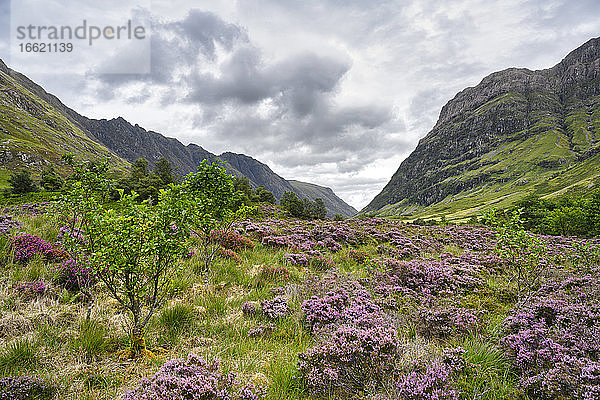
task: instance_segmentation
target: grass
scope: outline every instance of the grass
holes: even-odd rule
[[[0,349],[0,375],[27,373],[50,378],[59,386],[61,399],[115,399],[142,378],[152,375],[167,360],[195,353],[209,359],[220,358],[225,371],[236,371],[241,382],[255,381],[267,383],[267,400],[289,400],[304,399],[308,396],[297,370],[298,354],[317,344],[319,337],[308,332],[304,324],[300,306],[302,299],[309,295],[303,285],[307,278],[319,280],[323,272],[284,263],[285,250],[271,249],[258,245],[253,249],[240,251],[241,263],[237,264],[229,260],[215,259],[207,282],[197,271],[200,261],[197,256],[182,261],[177,273],[172,278],[172,289],[164,307],[156,313],[147,329],[147,342],[151,349],[162,348],[155,359],[140,361],[122,361],[117,354],[128,345],[128,337],[125,331],[127,316],[105,288],[100,285],[90,321],[85,321],[85,307],[77,297],[63,290],[37,300],[27,301],[11,293],[11,286],[18,281],[39,279],[49,282],[53,278],[52,265],[41,259],[35,259],[24,266],[8,263],[3,267],[4,277],[0,282],[3,316],[0,320],[0,338],[3,331],[2,318],[6,319],[5,343]],[[389,315],[396,322],[402,349],[398,362],[399,368],[409,369],[415,359],[439,354],[444,346],[464,346],[468,362],[478,366],[480,373],[465,373],[458,382],[470,399],[517,399],[514,377],[507,373],[509,367],[497,345],[501,324],[513,302],[506,290],[506,277],[484,276],[486,290],[463,297],[461,306],[485,312],[484,327],[469,337],[446,340],[429,340],[420,335],[418,326],[409,317],[409,312],[417,306],[409,297],[397,299],[399,307]],[[246,316],[241,313],[241,305],[247,301],[260,302],[274,297],[273,289],[287,284],[292,314],[277,321],[268,321],[262,316]],[[364,262],[353,260],[361,252],[373,258],[376,253],[376,244],[368,243],[331,254],[341,274],[348,274],[357,279],[370,277]],[[25,218],[25,228],[51,240],[56,232],[59,221]],[[285,265],[289,272],[289,280],[271,279],[260,274],[261,265]],[[465,251],[457,245],[448,244],[444,247],[423,256],[435,259],[443,252],[459,255]],[[248,337],[248,330],[268,323],[273,323],[273,331],[262,336]],[[416,234],[421,228],[405,227]]]
[[[98,322],[99,321],[89,320],[82,320],[79,326],[79,331],[74,344],[75,348],[83,352],[86,361],[91,362],[98,359],[100,355],[106,351],[108,347],[107,336],[108,336],[108,332],[105,326]]]
[[[0,351],[0,370],[5,375],[11,373],[19,372],[33,368],[37,366],[41,363],[40,357],[38,354],[38,350],[39,344],[28,338],[18,338],[4,345],[4,346]]]

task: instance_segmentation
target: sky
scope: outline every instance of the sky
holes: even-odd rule
[[[415,0],[301,0],[190,1],[186,0],[98,1],[79,0],[58,13],[58,0],[12,0],[0,0],[0,56],[10,67],[25,74],[76,111],[91,118],[124,118],[130,122],[187,143],[195,143],[216,154],[228,151],[246,154],[269,165],[273,171],[287,179],[295,179],[331,187],[340,198],[360,210],[380,192],[398,167],[435,124],[442,106],[461,90],[479,83],[489,73],[511,67],[542,69],[552,67],[574,49],[591,38],[600,36],[600,0],[501,1],[477,0],[451,1]],[[44,62],[28,62],[11,56],[15,43],[11,41],[11,12],[23,11],[23,1],[40,15],[69,14],[73,21],[111,13],[118,18],[133,17],[150,23],[148,73],[104,73],[99,66],[108,64],[134,68],[144,62],[135,52],[125,48],[111,54],[97,50],[81,60],[59,61],[63,65]]]

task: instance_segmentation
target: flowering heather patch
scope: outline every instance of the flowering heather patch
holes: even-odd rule
[[[439,357],[430,362],[424,363],[415,371],[400,377],[397,383],[398,394],[399,398],[409,400],[459,400],[459,392],[452,385],[452,375],[464,369],[466,365],[462,356],[464,349],[458,348],[456,349],[446,349],[441,357]]]
[[[0,215],[0,234],[4,234],[5,235],[9,234],[12,230],[17,229],[21,226],[20,222],[14,219],[12,215],[8,215],[4,214],[5,215]]]
[[[287,298],[284,296],[278,296],[271,300],[266,300],[262,302],[261,308],[264,315],[271,319],[278,319],[283,318],[290,314],[290,308],[288,304]]]
[[[343,289],[338,289],[338,290],[326,293],[323,297],[320,298],[316,296],[304,301],[301,306],[306,322],[311,330],[315,330],[333,322],[337,322],[346,308],[350,306],[350,299],[347,291]]]
[[[342,245],[340,244],[330,237],[326,237],[326,238],[322,240],[317,242],[318,245],[332,252],[336,252],[342,249]]]
[[[37,216],[42,215],[48,212],[51,208],[52,204],[48,202],[41,202],[39,203],[28,203],[16,205],[4,208],[1,212],[16,215],[33,216]]]
[[[362,389],[372,383],[380,380],[394,368],[394,360],[397,355],[398,345],[395,328],[377,324],[372,326],[364,327],[348,325],[342,325],[335,331],[330,339],[300,354],[298,367],[305,380],[308,387],[313,394],[325,395],[335,392],[348,395]]]
[[[46,382],[40,378],[24,375],[22,376],[11,376],[0,378],[0,400],[28,400],[32,399],[43,400],[48,400],[53,398],[57,390],[56,386]]]
[[[234,261],[237,263],[241,263],[242,261],[241,257],[234,251],[232,250],[221,247],[219,247],[217,251],[217,256],[224,259],[229,259]]]
[[[284,266],[272,265],[262,265],[260,269],[259,275],[261,279],[269,281],[273,281],[282,280],[286,281],[290,279],[290,273],[288,269]]]
[[[326,339],[314,347],[299,355],[299,368],[312,394],[322,395],[337,392],[342,396],[363,389],[366,385],[379,383],[383,376],[391,372],[398,349],[397,332],[380,307],[375,304],[370,294],[354,280],[340,285],[337,290],[331,291],[320,297],[314,296],[302,303],[302,309],[307,325],[313,333],[317,333]],[[334,330],[323,330],[328,326]],[[328,337],[327,332],[334,332]]]
[[[264,390],[251,384],[238,389],[238,383],[234,373],[222,374],[219,360],[208,362],[203,358],[191,353],[186,359],[176,359],[168,361],[151,377],[142,379],[138,388],[125,393],[122,400],[152,400],[185,399],[222,400],[251,400],[264,398]]]
[[[258,314],[260,310],[257,306],[256,302],[252,302],[248,301],[243,303],[241,309],[244,315],[253,316],[259,315]]]
[[[80,243],[84,243],[86,240],[84,233],[80,229],[73,227],[73,228],[67,225],[64,225],[59,228],[58,242],[63,242],[68,235],[73,240]]]
[[[267,324],[260,324],[255,327],[251,329],[247,332],[248,337],[259,337],[264,336],[269,334],[275,329],[275,325],[271,323]]]
[[[291,244],[288,237],[286,236],[276,236],[270,235],[262,238],[261,243],[266,246],[278,248],[286,248],[291,246]]]
[[[534,299],[525,305],[515,308],[513,315],[505,321],[507,335],[501,341],[520,376],[520,383],[530,397],[549,399],[593,399],[600,393],[600,340],[600,307],[597,302],[600,292],[600,283],[596,277],[584,276],[544,285],[536,294]]]
[[[457,294],[473,290],[482,286],[484,282],[479,278],[482,268],[476,265],[450,264],[443,261],[422,260],[400,261],[384,257],[383,264],[389,268],[387,272],[377,274],[374,278],[373,291],[382,299],[393,299],[394,297],[407,295],[424,300],[431,300],[436,296]]]
[[[307,254],[299,253],[285,253],[284,257],[284,261],[292,265],[308,266],[310,258]]]
[[[27,299],[31,299],[36,298],[42,296],[47,293],[50,289],[48,285],[45,282],[37,280],[39,281],[23,282],[15,286],[16,292],[23,296],[23,297]]]
[[[477,328],[479,321],[478,316],[473,312],[467,309],[459,307],[446,307],[438,309],[431,309],[425,308],[420,311],[420,320],[421,324],[420,328],[421,332],[424,336],[442,338],[458,334],[464,334],[473,331]]]
[[[64,261],[56,267],[57,277],[56,283],[60,286],[70,291],[78,291],[82,288],[90,287],[96,280],[92,269],[77,263],[74,259],[71,259]]]
[[[44,257],[52,253],[52,246],[42,239],[37,236],[29,234],[22,234],[12,238],[11,241],[14,257],[19,263],[25,263],[36,255],[40,255]]]
[[[234,231],[225,231],[220,230],[216,231],[211,231],[211,239],[218,243],[225,249],[237,251],[248,248],[252,248],[256,245],[252,240]]]

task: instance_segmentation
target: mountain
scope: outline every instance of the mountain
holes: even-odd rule
[[[532,71],[527,69],[510,68],[487,76],[476,86],[461,91],[442,108],[438,121],[430,132],[419,142],[417,147],[401,164],[387,185],[362,211],[385,216],[402,216],[407,217],[444,215],[455,218],[462,218],[479,213],[483,208],[508,206],[526,195],[557,196],[573,190],[585,190],[595,184],[600,172],[600,38],[594,38],[570,53],[557,65],[549,69]]]
[[[81,128],[44,99],[49,95],[38,86],[35,92],[27,89],[31,82],[22,75],[11,70],[0,60],[0,185],[6,186],[6,181],[11,171],[21,168],[27,168],[39,171],[45,166],[51,164],[59,164],[61,155],[70,152],[77,153],[86,158],[109,158],[113,167],[124,171],[129,166],[127,162],[93,139],[90,134]]]
[[[356,214],[357,210],[342,201],[330,188],[294,180],[288,180],[289,183],[293,188],[296,193],[304,193],[307,197],[312,199],[319,198],[323,199],[325,205],[328,211],[328,217],[336,214],[340,214],[344,216],[351,216]]]
[[[334,195],[330,196],[331,189],[311,184],[305,184],[306,190],[296,187],[274,172],[266,165],[246,155],[226,152],[218,156],[195,144],[184,145],[176,139],[166,137],[161,134],[130,123],[121,117],[109,120],[103,119],[89,119],[66,106],[56,97],[22,74],[9,68],[0,59],[0,186],[6,186],[11,171],[24,167],[39,173],[45,165],[54,164],[60,167],[60,156],[68,152],[76,154],[85,159],[109,158],[113,167],[124,172],[135,159],[143,157],[152,165],[162,157],[167,158],[182,176],[194,171],[202,160],[213,162],[218,159],[223,160],[230,174],[247,177],[253,187],[263,186],[279,199],[285,191],[293,191],[301,198],[315,199],[314,193],[328,194],[328,200],[324,199],[330,217],[343,210],[342,214],[347,217],[356,214],[356,210]],[[320,190],[312,190],[313,185]]]

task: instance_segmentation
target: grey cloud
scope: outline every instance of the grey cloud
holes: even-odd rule
[[[184,53],[189,57],[188,61],[192,60],[198,54],[204,54],[212,59],[215,57],[216,45],[219,44],[226,49],[231,50],[237,41],[247,42],[248,38],[246,32],[240,27],[234,24],[225,22],[213,13],[192,9],[183,20],[156,26],[156,28],[174,32],[185,42],[186,46],[180,46],[189,50]]]
[[[244,44],[248,42],[248,38],[244,29],[234,24],[227,23],[214,14],[192,9],[183,20],[172,22],[165,22],[152,18],[151,52],[151,74],[101,74],[96,76],[106,85],[119,86],[134,81],[146,82],[150,84],[157,84],[170,85],[178,83],[180,68],[188,68],[193,72],[195,65],[201,57],[211,60],[215,59],[216,46],[219,45],[229,51],[238,43]]]

